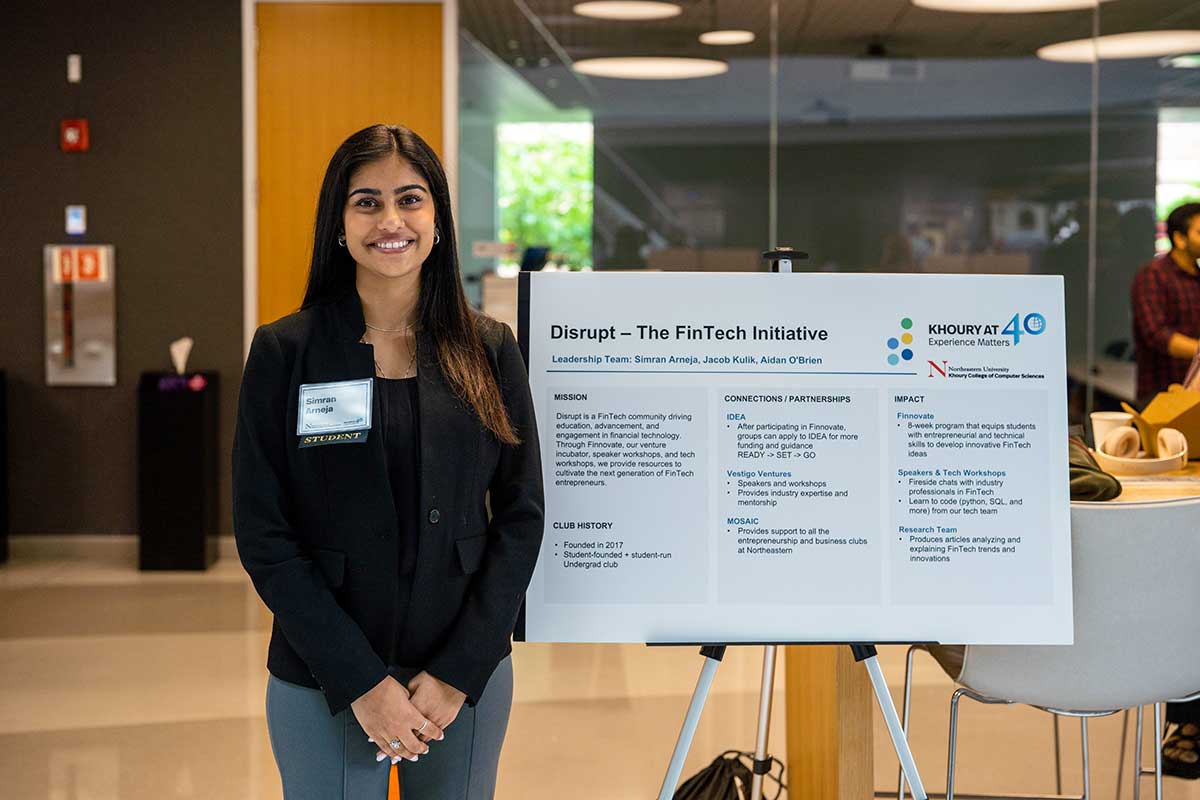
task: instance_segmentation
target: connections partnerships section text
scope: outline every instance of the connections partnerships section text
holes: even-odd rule
[[[529,274],[524,336],[541,437],[546,496],[546,536],[527,601],[526,636],[532,641],[762,642],[915,640],[972,643],[1066,643],[1072,638],[1062,279],[1042,276],[594,274]]]

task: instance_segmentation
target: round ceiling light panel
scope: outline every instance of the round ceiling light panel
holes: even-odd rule
[[[658,57],[609,57],[585,59],[574,62],[574,70],[588,76],[640,80],[668,80],[698,78],[722,74],[728,71],[728,63],[713,59]]]
[[[913,4],[919,7],[931,10],[972,13],[1033,13],[1059,11],[1082,10],[1094,8],[1098,0],[912,0]],[[1099,0],[1099,2],[1108,2],[1111,0]]]
[[[573,7],[574,14],[596,19],[634,21],[666,19],[678,16],[683,12],[679,4],[654,0],[595,0],[591,2],[576,3]]]
[[[716,30],[703,33],[699,36],[699,41],[705,45],[726,46],[739,45],[752,43],[756,38],[753,32],[745,30]]]
[[[1200,30],[1162,30],[1125,33],[1063,42],[1042,47],[1037,50],[1038,58],[1050,61],[1074,63],[1093,63],[1098,53],[1100,60],[1119,59],[1154,58],[1200,51]]]

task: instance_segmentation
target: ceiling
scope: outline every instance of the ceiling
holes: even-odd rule
[[[559,65],[563,53],[571,59],[628,55],[659,55],[726,58],[764,57],[769,54],[771,0],[676,0],[685,8],[682,15],[668,20],[633,22],[582,18],[571,11],[576,0],[460,0],[461,26],[501,59],[518,68]],[[882,44],[888,56],[922,58],[987,58],[1028,56],[1045,44],[1091,36],[1092,11],[1027,14],[974,14],[933,11],[913,6],[909,0],[779,0],[779,51],[781,55],[861,56],[874,43]],[[1115,0],[1100,6],[1102,34],[1163,28],[1200,28],[1200,3],[1193,0]],[[754,44],[730,47],[704,46],[697,41],[699,34],[714,27],[748,29],[758,34]]]
[[[650,22],[621,22],[587,19],[570,13],[573,0],[459,0],[466,45],[462,50],[464,111],[504,120],[541,119],[586,110],[597,123],[634,128],[690,126],[695,135],[730,136],[721,126],[750,125],[749,135],[765,135],[772,82],[769,57],[769,0],[692,0],[678,19]],[[956,14],[919,9],[906,0],[780,0],[779,96],[781,121],[792,124],[881,120],[1000,119],[1087,115],[1091,106],[1091,66],[1045,62],[1030,56],[1043,44],[1087,36],[1092,28],[1091,11],[1011,15]],[[1102,66],[1101,105],[1106,108],[1164,104],[1193,104],[1200,95],[1200,70],[1163,69],[1154,58]],[[587,78],[573,73],[568,64],[583,57],[647,54],[728,58],[731,70],[724,75],[691,81],[651,82]],[[1200,28],[1200,0],[1114,0],[1101,6],[1101,33],[1171,27]],[[863,81],[851,77],[848,60],[864,56],[874,41],[897,59],[920,59],[918,80]],[[698,34],[715,26],[749,28],[760,36],[748,46],[714,47],[699,44]]]

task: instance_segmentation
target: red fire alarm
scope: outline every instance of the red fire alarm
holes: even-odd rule
[[[89,135],[87,119],[64,119],[61,123],[61,137],[60,144],[63,152],[87,152],[89,148]]]

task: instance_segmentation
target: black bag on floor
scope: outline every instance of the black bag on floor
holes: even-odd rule
[[[751,768],[743,759],[753,763],[751,753],[729,750],[719,756],[706,767],[683,783],[674,794],[674,800],[749,800],[753,776]],[[787,786],[783,782],[783,764],[776,759],[772,759],[772,774],[764,775],[764,785],[769,782],[777,784],[776,800]],[[778,778],[773,774],[776,764],[779,768]],[[764,795],[757,800],[766,800]]]

